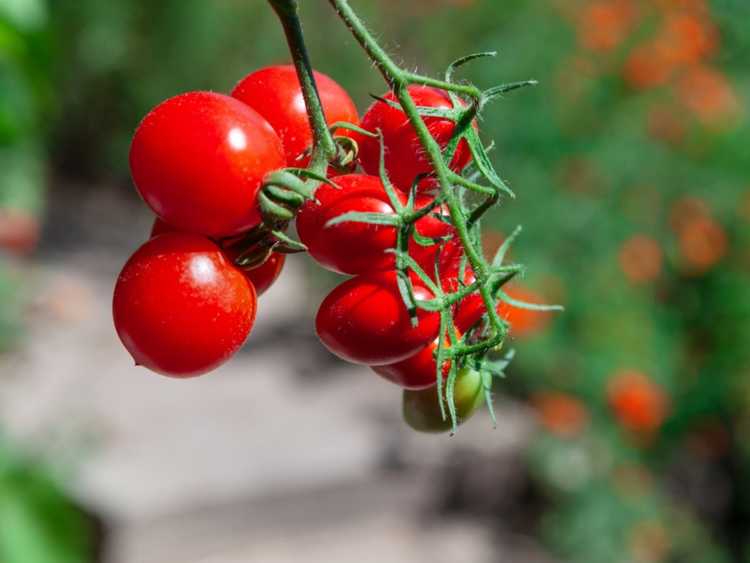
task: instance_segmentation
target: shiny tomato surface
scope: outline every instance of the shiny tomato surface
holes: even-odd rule
[[[336,187],[324,183],[316,190],[315,199],[304,203],[297,217],[297,229],[301,241],[308,246],[310,255],[325,268],[339,273],[356,274],[393,269],[395,265],[395,255],[388,251],[395,247],[397,242],[396,227],[355,222],[347,222],[325,227],[330,220],[349,212],[364,212],[394,215],[395,211],[383,185],[378,177],[360,174],[349,174],[335,178]],[[417,232],[426,237],[446,236],[452,230],[451,226],[429,214],[416,223]],[[410,240],[410,254],[421,264],[435,254],[431,247],[423,247]],[[431,201],[428,196],[417,198],[416,207],[421,208]],[[405,205],[406,199],[400,192],[398,196]]]
[[[437,370],[437,364],[436,357],[439,339],[435,338],[434,340],[415,354],[402,361],[393,364],[378,366],[372,366],[373,371],[388,380],[406,389],[418,390],[428,388],[436,384]],[[445,361],[441,369],[444,379],[448,374],[450,369],[451,361]]]
[[[401,110],[378,100],[364,114],[361,125],[364,129],[374,132],[381,130],[385,147],[385,166],[389,179],[402,190],[408,192],[419,174],[433,173],[433,167],[405,113]],[[380,162],[380,140],[355,133],[349,134],[359,143],[359,158],[364,171],[377,176]],[[412,85],[408,90],[417,106],[436,108],[453,108],[452,102],[444,91],[429,87]],[[423,117],[433,138],[444,148],[448,144],[455,128],[455,123],[447,118],[435,117]],[[456,172],[461,170],[470,162],[471,155],[467,142],[463,139],[459,144],[450,165]],[[422,191],[428,191],[436,188],[436,181],[429,179],[421,181],[418,188]],[[396,100],[395,95],[390,92],[381,97],[387,100]]]
[[[258,297],[265,293],[275,282],[279,277],[286,261],[286,254],[273,252],[270,256],[263,264],[255,268],[249,270],[241,267],[240,271],[245,275],[246,279],[252,283],[256,291]],[[153,239],[153,237],[161,234],[179,232],[159,218],[154,220],[150,235]],[[231,247],[227,248],[223,247],[222,249],[229,260],[234,261],[237,257],[237,251]]]
[[[281,141],[267,121],[251,108],[231,97],[211,92],[189,92],[166,100],[151,111],[140,124],[133,138],[130,153],[131,174],[141,196],[158,216],[178,230],[219,238],[238,234],[260,224],[261,218],[256,199],[264,177],[269,173],[286,165]]]
[[[282,141],[289,166],[304,167],[308,159],[302,156],[312,146],[313,136],[302,91],[293,65],[277,65],[260,69],[249,74],[236,85],[231,95],[254,109],[264,117],[276,131]],[[346,91],[337,83],[325,74],[315,71],[314,75],[327,123],[331,125],[337,122],[348,122],[358,126],[360,120],[356,107]]]
[[[316,318],[316,331],[323,344],[335,355],[350,362],[369,365],[380,365],[398,362],[414,354],[436,337],[439,329],[439,314],[422,310],[418,313],[418,325],[413,327],[397,286],[395,272],[389,271],[358,276],[341,283],[322,302]],[[423,300],[431,299],[432,295],[425,287],[415,285],[415,298]]]
[[[147,241],[131,256],[117,279],[113,301],[114,324],[120,339],[137,364],[162,374],[174,377],[191,377],[210,371],[228,360],[244,343],[253,325],[256,312],[256,295],[253,287],[213,242],[199,235],[175,233],[160,235]]]

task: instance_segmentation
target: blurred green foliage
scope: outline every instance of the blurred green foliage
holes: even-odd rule
[[[89,523],[79,511],[68,501],[53,478],[36,464],[19,458],[4,443],[0,442],[0,560],[4,563],[81,563],[92,560]]]

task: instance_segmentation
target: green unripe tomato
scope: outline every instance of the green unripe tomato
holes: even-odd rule
[[[403,417],[407,424],[415,430],[428,433],[438,433],[450,431],[452,427],[450,417],[443,420],[441,415],[438,397],[437,386],[422,390],[405,390],[403,394]],[[459,372],[456,378],[454,389],[454,401],[456,409],[457,421],[459,425],[472,416],[484,398],[481,374],[477,371],[464,366]],[[443,389],[445,412],[448,413],[448,405],[445,399],[446,389]]]

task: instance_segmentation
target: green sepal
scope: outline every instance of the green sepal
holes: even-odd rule
[[[452,82],[453,73],[458,68],[470,62],[480,58],[493,57],[497,56],[497,51],[487,51],[485,52],[479,52],[466,55],[455,60],[449,64],[444,75],[446,82]]]
[[[527,310],[545,312],[564,311],[563,307],[559,305],[549,305],[529,303],[517,300],[511,297],[498,288],[497,292],[501,299],[505,302],[514,307]]]
[[[347,212],[330,220],[325,224],[325,228],[329,228],[338,224],[349,222],[363,223],[377,225],[399,226],[401,222],[399,216],[382,213],[372,212]]]
[[[538,85],[540,83],[536,80],[526,80],[502,85],[487,89],[482,94],[483,104],[493,100],[498,97],[499,97],[508,92],[525,87]]]

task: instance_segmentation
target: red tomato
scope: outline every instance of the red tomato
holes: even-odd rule
[[[440,411],[440,404],[436,385],[422,390],[404,390],[403,395],[402,411],[404,419],[409,426],[415,430],[428,433],[437,433],[450,431],[452,426],[448,412],[448,405],[445,399],[445,388],[443,402],[447,418],[444,420]],[[453,390],[458,425],[462,423],[472,416],[484,399],[481,374],[465,366],[458,373]]]
[[[418,327],[412,327],[408,313],[401,298],[397,285],[395,271],[368,274],[349,279],[335,288],[322,303],[316,316],[316,331],[321,341],[332,353],[349,362],[370,365],[382,365],[398,362],[414,354],[436,337],[439,329],[439,314],[422,310],[418,312]],[[415,284],[415,298],[425,300],[432,298],[432,294],[421,285]]]
[[[119,276],[115,288],[113,302],[114,323],[119,337],[136,362],[158,373],[174,377],[191,377],[210,371],[229,359],[243,344],[254,322],[256,311],[256,295],[254,289],[214,243],[198,235],[175,233],[160,235],[144,243],[127,262]]]
[[[316,189],[315,200],[307,201],[300,210],[297,219],[297,229],[301,241],[308,246],[310,255],[325,268],[339,273],[356,274],[392,269],[395,265],[395,256],[387,251],[396,246],[397,233],[395,227],[354,222],[348,222],[326,227],[328,221],[347,212],[374,212],[393,215],[394,211],[383,185],[377,177],[358,174],[351,174],[335,178],[338,188],[325,184]],[[453,228],[428,214],[417,222],[418,232],[424,236],[431,237],[445,236]],[[431,252],[430,247],[421,247],[412,240],[410,244],[411,253],[418,261]],[[430,203],[428,197],[417,200],[417,207]]]
[[[133,179],[141,196],[160,218],[181,231],[198,233],[217,238],[238,234],[260,224],[261,218],[255,199],[267,173],[286,166],[281,142],[269,124],[255,111],[233,98],[212,92],[190,92],[168,99],[150,112],[136,130],[130,150],[130,166]]]
[[[631,370],[623,370],[613,375],[607,387],[607,396],[609,404],[621,425],[632,432],[648,434],[657,430],[663,423],[668,413],[669,402],[664,390],[646,375],[640,372]]]
[[[497,305],[498,314],[511,324],[510,332],[513,337],[525,338],[533,335],[543,330],[548,324],[550,317],[550,312],[536,311],[514,307],[502,301]],[[460,331],[465,331],[472,327],[485,314],[486,310],[483,300],[478,293],[473,293],[465,298],[459,305],[454,320],[456,326]],[[544,301],[541,297],[528,289],[516,286],[504,290],[511,298],[528,303],[539,304]]]
[[[402,190],[408,192],[418,174],[432,173],[433,168],[419,141],[413,128],[402,110],[394,108],[383,102],[377,100],[366,112],[362,120],[362,128],[374,132],[378,129],[382,131],[385,147],[385,164],[389,179]],[[367,173],[377,175],[379,170],[380,156],[380,140],[353,133],[350,135],[358,142],[360,163]],[[453,107],[449,96],[441,90],[424,86],[410,86],[409,91],[418,106],[438,108],[449,108]],[[448,143],[455,128],[455,123],[447,118],[427,117],[424,119],[431,134],[443,149]],[[460,171],[467,165],[471,158],[467,141],[462,140],[459,144],[451,164],[454,171]],[[420,191],[426,191],[436,188],[435,180],[426,180],[420,183]],[[395,100],[395,95],[391,92],[382,97],[388,100]]]
[[[286,255],[282,253],[273,252],[263,264],[255,268],[249,270],[242,268],[240,270],[255,288],[258,297],[265,293],[275,282],[280,275],[286,260]],[[231,258],[235,258],[234,254],[230,248],[223,251]]]
[[[439,338],[436,338],[414,355],[397,363],[380,366],[372,366],[373,371],[388,380],[407,389],[418,390],[428,388],[436,384],[437,366],[436,356]],[[450,362],[445,362],[442,368],[443,378],[447,377],[450,369]]]
[[[272,253],[270,257],[260,266],[249,270],[242,268],[240,270],[255,288],[258,298],[267,291],[279,277],[286,261],[286,255],[281,253]],[[179,232],[159,218],[156,218],[153,224],[150,236],[152,238],[161,234]],[[223,247],[223,251],[229,259],[233,261],[238,257],[238,253],[232,247]]]
[[[305,167],[308,159],[300,156],[313,145],[313,135],[310,127],[304,99],[294,65],[278,65],[260,69],[248,75],[239,82],[231,94],[254,109],[264,117],[276,131],[283,143],[287,160],[290,166]],[[328,76],[314,71],[314,75],[327,123],[331,125],[337,122],[347,122],[359,125],[359,116],[355,105],[345,90]]]

